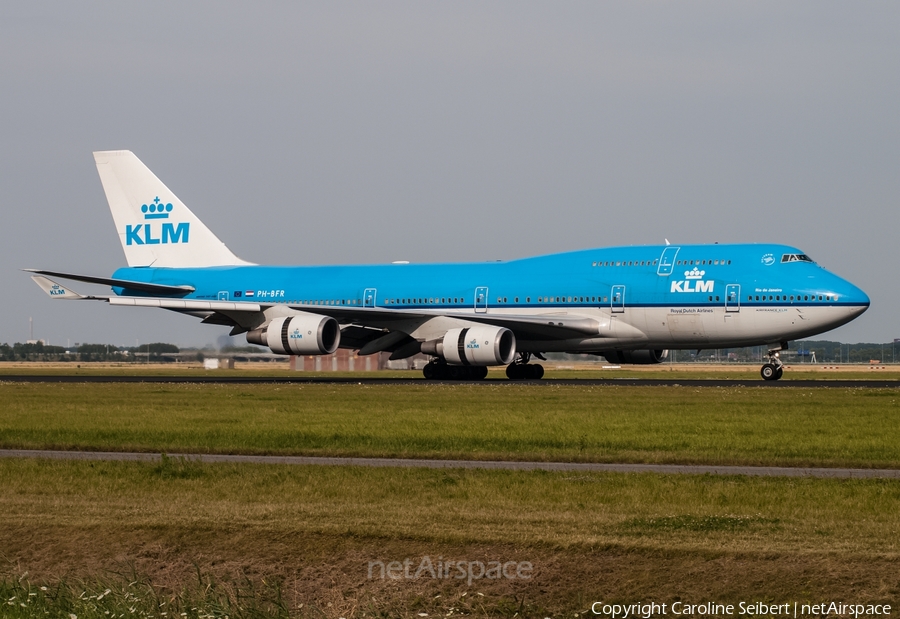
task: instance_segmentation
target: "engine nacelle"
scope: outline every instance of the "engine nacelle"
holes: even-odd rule
[[[609,363],[626,364],[659,364],[666,360],[668,356],[668,350],[634,350],[632,351],[605,351],[600,353]]]
[[[421,347],[423,353],[439,356],[451,365],[471,365],[475,366],[504,365],[511,363],[516,355],[516,342],[514,332],[502,327],[480,326],[480,327],[449,329],[441,339],[424,342]]]
[[[295,315],[275,318],[263,327],[247,333],[246,339],[250,343],[269,347],[274,353],[293,355],[318,355],[335,353],[340,341],[340,326],[334,318],[315,314],[297,314]]]

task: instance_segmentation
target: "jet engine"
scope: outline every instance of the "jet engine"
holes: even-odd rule
[[[247,333],[246,338],[249,343],[267,346],[276,354],[300,355],[314,355],[331,354],[338,348],[341,333],[339,324],[333,317],[304,313],[272,319],[267,325]]]
[[[659,364],[666,360],[668,356],[668,350],[634,350],[632,351],[605,351],[600,353],[609,363],[624,364]]]
[[[443,338],[424,342],[421,347],[422,352],[443,358],[448,364],[481,366],[496,365],[505,365],[512,362],[516,353],[516,341],[514,333],[508,329],[502,327],[481,326],[468,328],[456,328],[448,330]]]

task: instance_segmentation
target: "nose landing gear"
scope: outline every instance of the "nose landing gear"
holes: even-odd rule
[[[768,362],[763,365],[760,371],[761,377],[767,381],[772,381],[779,380],[783,374],[783,364],[779,357],[779,349],[772,349],[767,352]]]

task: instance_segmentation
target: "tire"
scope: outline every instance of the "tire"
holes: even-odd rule
[[[472,380],[484,380],[488,374],[488,370],[487,366],[478,366],[472,368]]]
[[[542,365],[538,364],[534,364],[529,366],[529,378],[535,380],[539,380],[543,378],[544,374],[544,369]]]
[[[524,378],[521,364],[509,364],[506,369],[506,373],[507,377],[511,380],[520,380]]]
[[[776,380],[780,377],[778,374],[778,368],[773,364],[767,363],[762,366],[760,373],[762,378],[767,381]]]
[[[778,380],[782,378],[784,371],[783,367],[778,367],[775,375],[774,380]]]
[[[432,380],[436,378],[435,364],[429,363],[424,366],[423,370],[423,374],[424,378],[428,380]]]

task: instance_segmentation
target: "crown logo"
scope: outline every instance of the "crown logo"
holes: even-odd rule
[[[686,279],[691,280],[699,280],[703,278],[705,274],[705,271],[701,271],[695,266],[694,269],[689,271],[685,271],[684,275]]]
[[[149,204],[142,204],[141,209],[145,220],[160,219],[166,219],[169,217],[169,213],[173,210],[173,205],[170,203],[162,204],[158,196]]]

